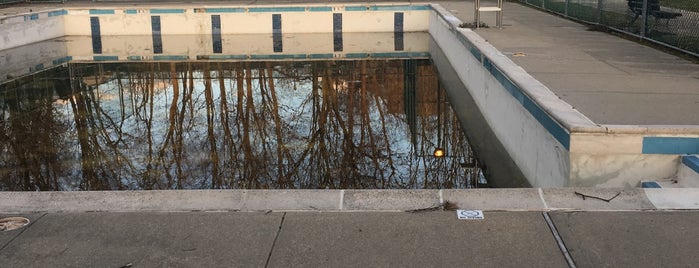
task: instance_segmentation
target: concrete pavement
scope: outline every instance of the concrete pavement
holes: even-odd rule
[[[635,211],[597,212],[552,212],[551,216],[564,240],[569,251],[579,267],[691,267],[699,263],[699,256],[695,253],[699,245],[699,235],[695,226],[699,216],[696,211],[647,211],[643,212]]]
[[[578,267],[659,267],[688,267],[699,262],[694,251],[699,245],[699,212],[699,189],[643,189],[559,188],[551,189],[396,190],[197,190],[82,192],[0,192],[0,217],[21,216],[31,219],[30,225],[15,230],[0,232],[0,263],[5,267],[377,267],[568,267],[563,251],[569,252],[572,260]],[[452,209],[475,209],[484,211],[484,220],[459,220],[455,211],[440,209],[444,202],[452,203]],[[551,226],[555,227],[563,248],[559,245]],[[549,215],[552,225],[547,224],[544,214]]]
[[[562,267],[568,266],[541,212],[484,211],[485,220],[458,220],[454,211],[434,211],[425,213],[391,212],[125,212],[119,213],[99,212],[27,214],[33,221],[29,227],[0,233],[0,262],[5,267],[296,267]],[[549,213],[577,267],[690,267],[699,262],[699,256],[694,252],[699,246],[698,227],[699,214],[694,211],[626,211],[622,212],[561,211]]]

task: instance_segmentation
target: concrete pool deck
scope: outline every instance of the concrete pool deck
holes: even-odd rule
[[[503,29],[483,28],[474,30],[509,58],[546,86],[562,99],[596,123],[603,125],[636,125],[699,126],[699,64],[617,36],[597,31],[590,31],[590,27],[517,3],[505,2]],[[460,2],[437,2],[463,21],[473,21],[472,3]],[[489,25],[494,25],[494,18],[486,17],[481,20]]]
[[[698,247],[699,217],[696,189],[615,189],[564,188],[560,189],[501,189],[400,191],[348,190],[198,191],[102,192],[0,193],[0,217],[21,216],[31,219],[30,225],[15,230],[0,232],[0,263],[9,267],[283,267],[293,266],[316,267],[455,267],[568,267],[564,251],[569,254],[569,260],[579,267],[673,267],[692,266],[699,261],[694,251]],[[458,220],[455,211],[432,210],[409,212],[409,210],[433,207],[441,200],[453,202],[461,209],[481,209],[485,218],[480,220]],[[612,199],[608,202],[595,198]]]

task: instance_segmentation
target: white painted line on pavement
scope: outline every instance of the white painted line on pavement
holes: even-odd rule
[[[549,207],[547,203],[544,198],[542,188],[538,188],[538,190],[539,196],[543,204],[545,209],[548,210],[549,210]]]
[[[344,208],[343,209],[344,198],[344,194],[345,190],[340,190],[340,199],[339,210],[343,210]]]

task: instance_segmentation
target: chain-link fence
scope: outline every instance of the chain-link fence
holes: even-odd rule
[[[699,56],[699,0],[518,0],[520,1],[555,13],[586,22],[604,26],[628,33],[678,49],[695,56]]]

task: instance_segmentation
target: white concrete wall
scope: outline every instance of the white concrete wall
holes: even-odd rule
[[[378,5],[367,6],[367,11],[346,11],[346,6],[365,7],[357,5],[335,5],[331,6],[303,5],[291,6],[307,10],[288,12],[274,10],[267,12],[207,12],[199,6],[183,5],[171,9],[183,9],[185,13],[166,14],[154,13],[155,6],[134,8],[116,7],[100,7],[98,11],[108,11],[114,14],[92,14],[89,8],[72,8],[64,9],[67,14],[48,17],[50,11],[4,17],[0,17],[0,50],[11,48],[63,36],[91,36],[90,17],[99,17],[101,35],[152,35],[151,16],[160,16],[162,35],[182,35],[211,34],[211,15],[220,15],[223,34],[268,34],[272,32],[272,14],[282,14],[282,33],[333,33],[333,13],[341,13],[343,17],[343,32],[394,32],[394,12],[400,12],[404,14],[403,28],[405,32],[427,31],[429,20],[429,10],[414,10],[397,8],[396,10],[368,10]],[[207,6],[207,8],[241,8],[246,10],[252,6],[237,7],[219,6]],[[332,8],[328,11],[309,11],[318,7]],[[253,6],[264,8],[284,8],[288,6]],[[39,15],[37,19],[29,20],[31,14]],[[379,7],[395,7],[390,4],[384,4]],[[127,15],[127,10],[134,13]]]
[[[66,18],[66,35],[91,35],[90,16],[100,17],[101,35],[151,35],[151,16],[160,16],[162,35],[199,34],[211,34],[211,15],[219,15],[221,19],[221,34],[268,34],[272,32],[272,14],[282,14],[282,33],[333,33],[333,13],[340,13],[343,17],[343,32],[394,32],[394,12],[400,12],[404,14],[403,28],[405,32],[427,31],[428,25],[429,10],[361,11],[345,11],[345,6],[334,6],[332,11],[298,11],[286,12],[282,11],[258,12],[205,12],[198,8],[183,6],[176,8],[184,9],[184,13],[166,14],[154,14],[150,8],[137,9],[137,14],[126,14],[127,8],[100,8],[100,10],[113,10],[115,14],[91,14],[89,9],[70,9],[69,14]],[[266,7],[262,6],[254,6],[264,8],[279,8],[279,6]]]
[[[285,34],[283,40],[283,53],[275,53],[273,49],[273,40],[271,35],[265,34],[231,35],[222,35],[223,49],[221,55],[299,54],[334,54],[340,58],[351,53],[394,53],[393,33],[348,33],[343,35],[344,47],[342,52],[334,52],[332,33],[301,34]],[[152,44],[152,35],[133,35],[131,36],[102,36],[102,55],[109,56],[116,56],[121,60],[127,60],[129,56],[140,56],[145,60],[150,59],[154,56]],[[189,37],[162,35],[163,52],[157,55],[185,55],[194,60],[199,55],[212,55],[212,35],[193,35]],[[56,43],[62,45],[64,56],[71,56],[73,60],[92,60],[95,55],[92,50],[92,40],[90,36],[72,36],[66,38],[69,42]],[[424,32],[404,33],[405,48],[400,52],[416,52],[425,53],[429,51],[429,34]],[[66,43],[71,45],[65,47]]]
[[[38,12],[15,15],[7,17],[0,17],[0,50],[12,48],[41,41],[63,36],[65,35],[64,28],[64,15],[55,16],[49,17],[49,13],[55,10]]]
[[[123,10],[116,10],[121,13],[102,15],[90,15],[88,10],[69,10],[69,14],[65,19],[65,34],[69,36],[91,36],[91,30],[90,17],[94,16],[99,17],[100,25],[100,31],[101,35],[152,35],[151,24],[151,16],[147,13],[140,13],[136,15],[123,14]]]
[[[601,133],[572,133],[571,138],[570,157],[571,165],[570,186],[593,187],[638,187],[641,181],[653,181],[671,177],[677,172],[680,156],[672,154],[642,154],[644,134],[631,133],[627,134]]]
[[[430,18],[430,33],[447,57],[463,82],[495,134],[518,166],[534,187],[557,187],[568,186],[569,162],[569,155],[567,149],[562,146],[483,66],[458,39],[457,35],[461,35],[471,41],[485,55],[493,60],[494,64],[500,64],[502,68],[519,68],[518,73],[523,71],[479,36],[468,29],[461,29],[454,27],[460,23],[455,17],[449,22],[443,20],[435,11]],[[452,100],[455,106],[458,106],[458,100]]]

